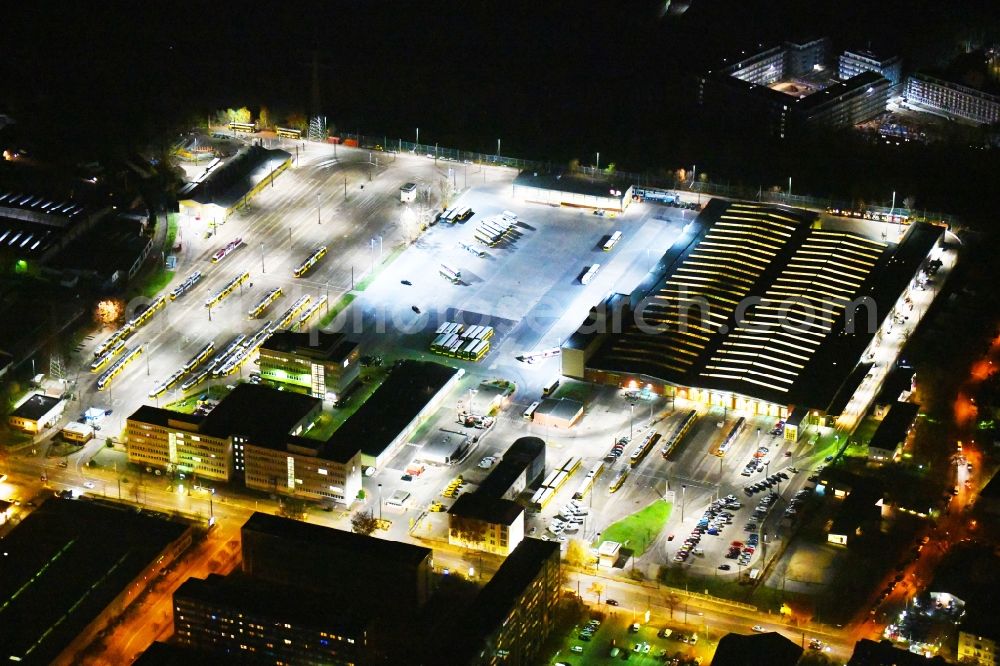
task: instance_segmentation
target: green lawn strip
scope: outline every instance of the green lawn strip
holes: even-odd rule
[[[328,311],[320,320],[320,326],[323,327],[327,326],[331,322],[355,300],[357,294],[347,293],[342,296]]]
[[[165,251],[169,253],[172,251],[175,243],[178,231],[178,213],[168,213],[167,218],[167,229],[165,241]]]
[[[606,528],[601,534],[601,541],[614,541],[633,551],[636,557],[641,556],[649,545],[664,527],[670,515],[672,506],[669,502],[659,499],[639,511],[628,516]]]
[[[386,257],[355,286],[355,291],[364,291],[385,268],[389,265],[405,250],[404,246],[393,248]]]
[[[587,403],[593,390],[593,384],[582,382],[564,381],[557,390],[553,397],[558,398],[565,398]]]
[[[147,298],[154,298],[168,285],[176,273],[160,267],[149,275],[140,286],[140,291],[141,295]]]

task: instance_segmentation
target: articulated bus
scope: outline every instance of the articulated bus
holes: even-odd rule
[[[662,458],[666,458],[673,452],[693,426],[697,420],[698,415],[696,410],[691,410],[678,425],[674,429],[666,440],[665,446],[661,449]]]
[[[573,499],[580,500],[584,498],[592,489],[597,480],[603,472],[605,467],[603,461],[596,463],[592,469],[590,470],[578,489],[573,495]]]
[[[633,451],[630,457],[630,466],[635,467],[639,464],[653,447],[657,444],[661,437],[659,433],[654,431],[647,434],[640,445]]]
[[[257,127],[255,123],[230,122],[229,125],[230,130],[234,132],[249,133],[253,133],[257,131]]]
[[[143,350],[142,346],[138,346],[126,350],[123,356],[110,368],[98,378],[97,383],[98,390],[102,390],[106,388],[116,376],[122,372],[126,366],[141,355]]]
[[[213,353],[215,348],[213,342],[208,342],[199,352],[185,363],[183,367],[184,372],[189,372],[209,358]]]
[[[130,321],[129,324],[134,330],[137,329],[146,323],[161,309],[165,307],[167,300],[165,296],[161,296],[156,299],[144,310]]]
[[[295,324],[294,328],[301,330],[304,325],[327,303],[327,296],[323,295],[314,303],[307,308],[306,311],[301,314]]]
[[[224,287],[204,302],[206,307],[211,307],[222,300],[230,294],[245,281],[249,280],[250,276],[249,272],[244,272],[233,279]]]
[[[261,316],[274,301],[281,297],[283,293],[281,287],[276,287],[267,292],[257,303],[255,306],[248,311],[248,318],[255,319]]]
[[[316,249],[309,258],[302,263],[299,267],[295,269],[293,273],[294,277],[298,278],[302,277],[307,273],[327,254],[328,248],[324,245]]]
[[[461,274],[460,270],[454,269],[444,264],[441,264],[439,270],[439,274],[446,279],[456,284],[458,284],[461,280]]]
[[[311,296],[305,295],[296,300],[291,307],[287,309],[275,323],[271,329],[271,332],[287,328],[291,323],[294,317],[300,313],[311,301]]]
[[[95,349],[94,354],[95,358],[100,357],[106,354],[120,342],[124,341],[131,336],[134,331],[133,327],[128,322],[118,329],[108,338]]]
[[[618,472],[618,473],[612,481],[609,487],[609,493],[614,493],[622,487],[629,474],[629,468],[624,468]]]
[[[202,279],[202,274],[200,271],[196,271],[190,275],[179,285],[170,292],[170,296],[171,300],[175,300],[183,295],[197,284]]]
[[[214,253],[211,260],[213,263],[217,263],[236,250],[240,248],[243,244],[242,238],[237,238],[232,241]]]
[[[715,454],[720,457],[724,456],[735,441],[745,428],[746,420],[744,417],[739,417],[736,422],[721,445],[718,448]]]
[[[609,238],[607,242],[603,246],[603,251],[608,251],[612,250],[617,243],[621,240],[622,236],[622,231],[615,231]]]
[[[119,340],[105,353],[96,359],[91,364],[90,369],[93,374],[99,372],[112,361],[112,359],[125,349],[125,340]]]
[[[276,127],[276,133],[278,137],[299,140],[301,139],[301,135],[302,133],[300,129],[279,127]]]

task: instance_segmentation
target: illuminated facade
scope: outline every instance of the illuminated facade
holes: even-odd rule
[[[215,437],[202,433],[199,428],[202,418],[144,406],[127,418],[125,432],[128,461],[144,467],[149,466],[159,469],[189,473],[201,478],[229,481],[233,470],[233,446],[229,437]]]
[[[959,118],[982,124],[992,124],[1000,122],[1000,97],[972,88],[924,74],[917,73],[908,77],[905,85],[904,98],[908,103]]]
[[[358,378],[360,371],[358,344],[346,340],[343,335],[312,331],[305,333],[282,331],[271,336],[260,349],[260,373],[263,378],[280,383],[308,389],[312,396],[333,402]]]
[[[889,81],[894,88],[900,86],[903,80],[902,75],[902,61],[898,56],[886,57],[879,56],[869,51],[863,50],[854,51],[848,50],[840,55],[838,71],[839,78],[846,80],[867,71],[873,71]]]
[[[438,643],[440,663],[491,666],[538,663],[542,648],[555,625],[560,585],[560,551],[558,543],[527,538],[506,559],[490,582],[485,586],[457,625],[451,623],[446,634]]]
[[[789,416],[794,406],[813,413],[810,420],[861,408],[840,395],[855,393],[848,385],[854,369],[905,309],[903,302],[918,273],[938,246],[944,230],[930,225],[913,224],[897,246],[847,231],[820,228],[815,214],[782,206],[715,200],[704,209],[692,230],[678,240],[661,261],[658,275],[652,275],[631,295],[616,295],[592,311],[582,327],[562,345],[562,373],[573,378],[623,387],[642,386],[651,391],[708,406],[722,407],[749,415]]]
[[[997,646],[997,639],[968,632],[963,629],[959,631],[957,659],[959,663],[968,664],[976,664],[980,666],[994,666],[998,665]]]
[[[516,502],[507,499],[492,497],[478,491],[460,495],[448,512],[449,526],[449,544],[506,556],[520,544],[524,537],[524,509]]]
[[[173,598],[174,639],[177,643],[207,651],[237,656],[245,663],[279,663],[315,666],[362,663],[366,642],[365,623],[336,616],[341,605],[326,599],[322,591],[311,590],[304,596],[301,590],[236,575],[225,577],[211,573],[206,579],[190,578],[175,591]]]
[[[245,478],[246,486],[252,489],[315,500],[336,502],[342,504],[351,504],[357,497],[362,487],[362,473],[360,447],[353,451],[331,452],[324,442],[298,437],[290,437],[282,446],[265,446],[248,443],[244,449],[246,465]]]

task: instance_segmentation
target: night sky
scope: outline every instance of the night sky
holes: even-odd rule
[[[766,152],[774,149],[698,125],[691,75],[743,47],[779,39],[829,35],[837,47],[873,45],[927,67],[958,49],[961,40],[1000,37],[1000,7],[992,0],[963,1],[960,13],[948,2],[840,0],[836,2],[697,0],[684,16],[663,15],[661,4],[645,0],[573,2],[411,2],[397,1],[303,3],[21,3],[5,9],[1,109],[18,118],[43,150],[72,145],[82,153],[126,147],[156,133],[194,123],[218,107],[267,105],[275,118],[311,107],[310,65],[314,52],[321,54],[321,108],[337,129],[412,139],[418,125],[424,142],[493,152],[500,137],[506,154],[561,162],[576,157],[588,164],[599,149],[603,162],[634,170],[672,168],[697,161],[721,178],[780,182],[777,172],[794,168],[794,156]],[[826,175],[802,176],[814,190],[825,188]],[[775,165],[773,173],[748,161]]]

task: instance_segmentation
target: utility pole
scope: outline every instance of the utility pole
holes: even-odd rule
[[[262,242],[260,246],[261,252],[261,263],[262,273],[265,273],[264,256],[264,243]]]
[[[321,224],[321,208],[320,195],[318,192],[316,197],[317,203],[317,220],[318,224]],[[345,180],[345,197],[346,195],[346,178]]]
[[[596,154],[596,164],[595,171],[599,172],[600,168],[599,169],[600,159],[600,153],[599,150]]]

